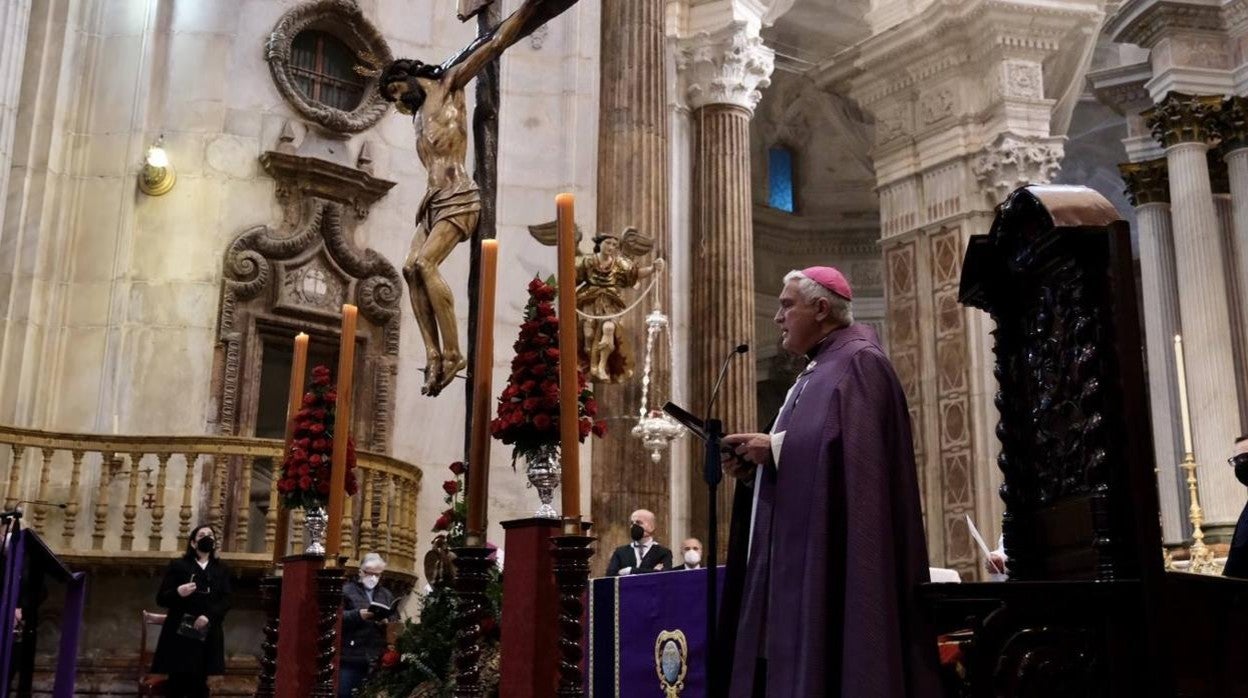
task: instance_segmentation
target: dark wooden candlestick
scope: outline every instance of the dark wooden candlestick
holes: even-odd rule
[[[318,698],[336,698],[341,630],[343,589],[345,579],[343,570],[340,563],[339,567],[319,570],[317,574],[317,599],[319,607],[317,649],[317,663],[318,671],[315,684],[311,695]]]
[[[589,571],[589,559],[593,553],[589,546],[596,538],[580,535],[564,535],[551,538],[554,573],[559,591],[559,667],[560,677],[557,695],[561,698],[583,698],[585,691],[582,663],[584,652],[582,644],[584,640],[582,622]]]
[[[456,570],[455,587],[457,600],[456,611],[456,675],[455,698],[480,698],[485,695],[485,686],[481,683],[482,627],[481,623],[488,611],[488,599],[485,594],[490,578],[489,570],[496,564],[489,557],[492,551],[487,547],[473,547],[454,548]]]
[[[272,698],[276,695],[275,686],[277,663],[277,651],[281,597],[281,576],[269,576],[262,579],[260,586],[262,605],[265,615],[265,625],[263,631],[262,651],[260,662],[261,668],[255,698]]]

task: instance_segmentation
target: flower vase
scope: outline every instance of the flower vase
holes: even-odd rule
[[[561,477],[561,469],[558,446],[553,445],[541,447],[537,450],[526,455],[526,471],[530,487],[537,489],[541,504],[534,514],[536,518],[558,519],[559,515],[552,505],[553,492],[559,485]]]
[[[322,555],[326,553],[325,544],[328,518],[324,507],[316,507],[305,510],[305,539],[307,543],[304,554]]]

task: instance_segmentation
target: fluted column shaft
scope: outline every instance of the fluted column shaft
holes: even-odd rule
[[[8,194],[8,183],[12,160],[16,120],[19,102],[31,7],[31,0],[8,0],[0,4],[0,229],[3,225]]]
[[[1230,469],[1221,466],[1239,432],[1238,399],[1233,361],[1227,281],[1223,268],[1221,231],[1207,168],[1207,144],[1202,141],[1180,141],[1166,147],[1175,242],[1176,271],[1179,279],[1179,300],[1195,456],[1203,466],[1199,474],[1201,498],[1207,524],[1234,525],[1243,504],[1242,487],[1238,486]]]
[[[1173,336],[1180,332],[1177,277],[1165,159],[1120,166],[1135,204],[1140,248],[1140,266],[1151,419],[1164,541],[1179,542],[1186,534],[1184,475],[1177,467],[1183,456],[1176,370],[1173,349]]]
[[[750,183],[749,112],[740,106],[713,103],[693,111],[693,196],[691,275],[696,280],[691,289],[691,396],[695,410],[706,404],[720,366],[731,348],[743,342],[753,344],[755,308],[753,270],[752,211]],[[726,432],[755,431],[761,427],[757,416],[755,363],[747,358],[733,363],[721,389],[714,416],[722,419]],[[695,530],[706,527],[707,505],[700,470],[701,458],[695,460],[693,520]],[[732,487],[721,487],[719,505],[719,541],[726,546],[732,496]]]
[[[598,231],[618,233],[630,225],[656,240],[654,256],[670,260],[667,102],[663,0],[631,0],[602,4],[597,209]],[[644,318],[654,302],[647,299],[619,323],[633,351],[637,374],[620,385],[595,385],[601,413],[611,421],[609,438],[594,445],[592,463],[591,512],[600,558],[593,563],[594,570],[603,569],[611,549],[628,541],[628,516],[639,507],[651,510],[657,517],[658,537],[666,543],[671,524],[668,459],[654,463],[638,438],[631,435],[639,409],[646,330]],[[670,375],[666,342],[658,342],[651,380],[651,397],[669,397]],[[669,282],[662,274],[656,281],[656,300],[670,313]]]
[[[1244,352],[1248,354],[1248,143],[1230,150],[1225,156],[1228,178],[1229,200],[1229,233],[1227,239],[1227,253],[1231,278],[1237,282],[1236,288],[1239,304],[1238,320]],[[1242,381],[1248,381],[1248,370],[1241,370],[1240,374],[1241,408],[1240,417],[1241,425],[1248,422],[1248,387]],[[1244,369],[1248,360],[1248,356],[1240,358],[1237,367]]]

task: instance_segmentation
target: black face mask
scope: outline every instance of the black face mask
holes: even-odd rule
[[[630,532],[631,539],[634,541],[640,541],[644,537],[645,533],[643,528],[639,525],[634,523],[631,527]]]
[[[1244,485],[1248,485],[1248,454],[1240,454],[1231,459],[1233,465],[1236,478]]]
[[[199,552],[206,553],[210,553],[214,551],[215,547],[215,540],[211,537],[205,537],[198,540],[196,544],[196,548]]]

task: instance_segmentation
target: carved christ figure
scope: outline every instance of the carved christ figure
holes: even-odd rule
[[[403,113],[414,115],[417,154],[428,175],[428,187],[416,214],[416,232],[402,271],[409,287],[412,306],[426,349],[427,365],[423,394],[437,396],[467,363],[460,348],[452,291],[438,268],[458,244],[472,237],[478,225],[481,207],[480,191],[466,169],[467,133],[467,113],[464,87],[507,48],[571,6],[577,0],[526,0],[492,32],[481,36],[461,52],[439,66],[408,59],[396,60],[384,68],[379,83],[380,93]]]

